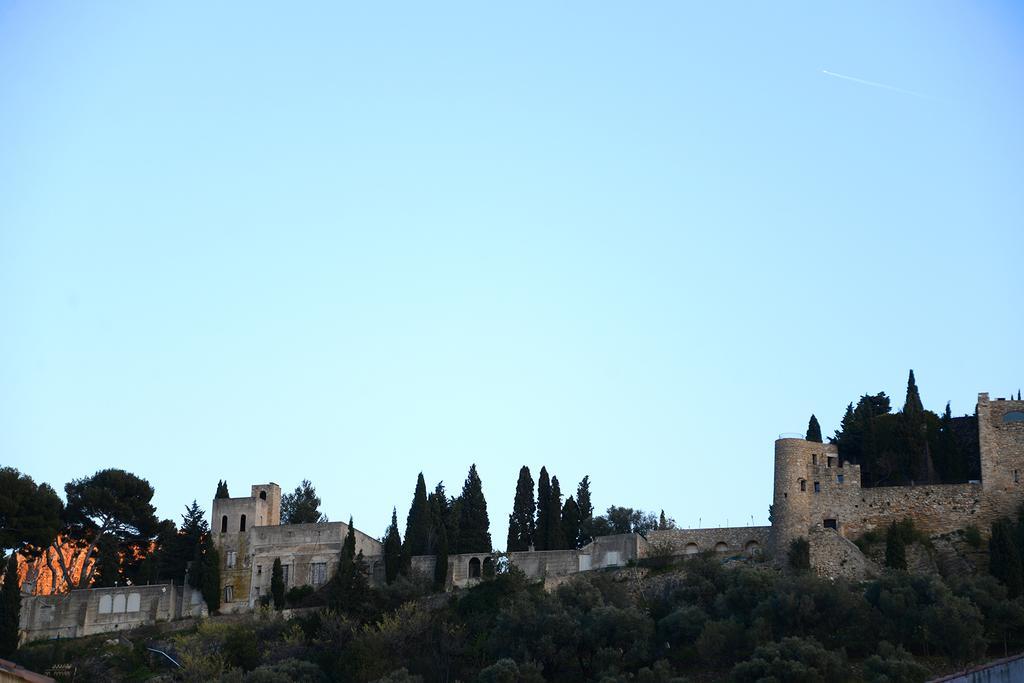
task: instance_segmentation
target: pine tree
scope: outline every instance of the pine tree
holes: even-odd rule
[[[0,656],[7,657],[18,648],[19,634],[20,606],[21,600],[17,567],[17,552],[12,552],[6,563],[6,567],[3,577],[3,585],[0,591]]]
[[[406,559],[416,556],[429,554],[430,520],[430,511],[428,503],[425,482],[422,471],[418,476],[413,499],[408,515],[404,541],[403,552]]]
[[[97,545],[97,566],[93,576],[93,587],[112,587],[123,583],[121,572],[121,549],[116,539],[111,534],[104,534]]]
[[[561,526],[566,542],[567,547],[571,549],[577,548],[580,535],[580,513],[579,508],[573,496],[569,496],[566,500],[561,512]]]
[[[315,488],[308,479],[304,479],[293,491],[282,496],[280,506],[280,524],[322,523],[328,521],[326,516],[319,511],[319,507],[322,501],[316,494]]]
[[[561,550],[568,547],[561,525],[562,499],[559,482],[556,476],[551,478],[551,497],[548,509],[550,512],[550,518],[549,537],[546,543],[549,549]]]
[[[482,484],[477,472],[475,464],[470,467],[459,501],[459,540],[458,553],[491,552],[492,547],[489,529],[489,521],[486,502],[482,489]]]
[[[283,567],[280,558],[275,558],[272,566],[271,583],[270,587],[274,608],[279,611],[283,609],[285,604],[285,588],[283,574]]]
[[[222,499],[230,497],[226,480],[219,480],[217,485],[217,489],[215,495],[215,499]]]
[[[534,541],[536,504],[534,498],[534,482],[528,467],[524,464],[519,473],[512,512],[509,517],[509,524],[507,544],[507,552],[526,551]]]
[[[534,537],[534,548],[539,551],[555,549],[548,546],[551,535],[551,521],[552,517],[551,500],[551,486],[549,476],[546,467],[542,467],[538,481],[536,527]]]
[[[990,573],[1004,584],[1011,599],[1015,598],[1020,595],[1024,589],[1024,572],[1020,550],[1017,545],[1012,528],[1008,520],[1003,519],[993,523],[991,527],[991,535],[989,543],[990,559]]]
[[[576,503],[579,509],[580,527],[580,532],[576,544],[577,547],[582,547],[591,541],[592,536],[593,514],[594,509],[591,500],[589,476],[585,476],[580,482],[577,489]]]
[[[906,570],[907,566],[905,540],[897,522],[893,521],[887,531],[886,537],[885,560],[886,566],[898,570]]]
[[[391,523],[387,529],[383,546],[384,553],[385,573],[386,581],[389,585],[394,581],[400,571],[402,559],[402,545],[397,526],[397,512],[394,507]]]
[[[816,416],[812,414],[809,421],[806,436],[806,441],[821,443],[822,441],[822,435],[820,426]]]

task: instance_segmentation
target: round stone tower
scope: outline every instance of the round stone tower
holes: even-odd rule
[[[809,474],[816,458],[824,457],[823,443],[811,442],[798,438],[781,438],[775,441],[774,485],[771,540],[772,556],[779,562],[784,562],[791,542],[797,537],[806,536],[811,523],[810,504],[812,494],[809,489],[812,485]]]

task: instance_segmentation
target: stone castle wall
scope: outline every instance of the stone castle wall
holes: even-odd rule
[[[734,555],[741,554],[754,555],[766,552],[769,546],[771,527],[763,526],[708,528],[702,529],[677,529],[649,532],[647,536],[648,553],[661,552],[665,550],[677,555],[693,555],[708,551]]]

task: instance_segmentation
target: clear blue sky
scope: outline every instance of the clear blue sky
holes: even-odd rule
[[[971,412],[979,390],[1002,396],[1024,385],[1024,14],[1018,3],[521,3],[511,6],[337,3],[23,3],[0,4],[0,460],[56,486],[104,467],[124,467],[152,481],[160,515],[175,518],[194,497],[207,508],[219,477],[238,495],[269,479],[287,488],[312,478],[328,515],[380,536],[395,504],[404,523],[417,472],[457,493],[472,461],[483,478],[496,546],[503,549],[518,467],[547,465],[569,493],[589,473],[598,509],[614,504],[665,511],[684,525],[765,523],[771,495],[773,441],[780,432],[803,431],[812,411],[831,434],[849,400],[884,389],[901,405],[908,368],[914,368],[927,408]]]

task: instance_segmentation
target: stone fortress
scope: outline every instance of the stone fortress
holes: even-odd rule
[[[947,533],[973,525],[984,530],[996,518],[1013,515],[1024,500],[1024,401],[995,399],[982,392],[978,399],[976,417],[959,419],[975,421],[982,479],[962,484],[861,487],[860,466],[841,461],[835,445],[783,437],[775,442],[773,517],[771,526],[668,530],[639,535],[601,537],[579,550],[513,552],[507,560],[533,578],[552,580],[590,569],[623,565],[657,552],[688,555],[711,551],[727,555],[760,555],[781,564],[793,539],[803,537],[811,541],[812,563],[823,573],[837,574],[830,559],[861,553],[850,541],[866,532],[887,527],[891,523],[910,516],[918,529],[929,534]],[[348,526],[342,523],[279,525],[280,486],[273,484],[253,486],[249,497],[213,500],[212,516],[215,539],[222,556],[222,612],[251,610],[270,589],[270,566],[280,557],[286,573],[286,585],[321,585],[333,575]],[[486,554],[449,556],[449,585],[463,587],[481,578],[494,557]],[[356,530],[357,549],[362,551],[375,582],[383,581],[383,548],[380,541]],[[413,557],[413,569],[431,575],[435,557]]]
[[[812,566],[822,575],[863,578],[870,563],[851,540],[909,516],[921,531],[936,536],[974,526],[985,532],[994,519],[1014,516],[1024,499],[1024,400],[991,399],[983,392],[978,398],[975,417],[961,418],[976,436],[981,479],[962,484],[861,487],[860,466],[841,461],[835,445],[796,438],[779,438],[775,443],[773,513],[771,526],[667,530],[648,533],[600,537],[579,550],[509,552],[506,559],[529,576],[553,584],[579,572],[626,565],[652,555],[690,555],[708,551],[727,557],[754,556],[782,565],[792,540],[803,537],[809,540]],[[335,572],[348,526],[340,522],[280,525],[281,488],[276,484],[252,485],[249,497],[214,499],[211,528],[222,562],[221,585],[222,613],[251,612],[270,591],[272,564],[280,557],[288,587],[325,584]],[[206,613],[196,592],[171,587],[151,586],[74,591],[66,596],[23,596],[22,629],[28,639],[84,635]],[[448,587],[466,587],[482,579],[498,556],[479,553],[449,556]],[[356,530],[356,548],[363,553],[373,582],[383,582],[383,547],[381,541]],[[412,557],[413,569],[432,576],[435,556]]]

